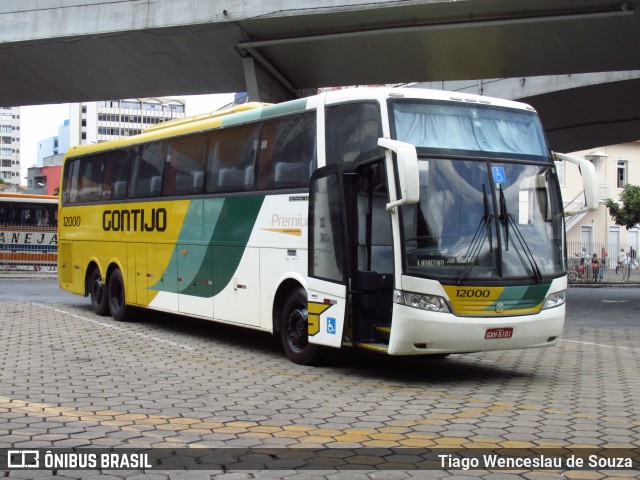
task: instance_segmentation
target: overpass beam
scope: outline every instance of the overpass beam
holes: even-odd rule
[[[271,103],[276,103],[301,97],[300,93],[269,63],[256,51],[252,51],[250,55],[245,56],[242,58],[244,74],[248,97],[250,101],[257,101]]]

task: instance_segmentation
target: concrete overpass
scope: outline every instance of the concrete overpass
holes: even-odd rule
[[[395,1],[365,0],[315,0],[312,6],[298,0],[246,0],[242,2],[187,0],[4,0],[0,5],[0,105],[23,105],[132,97],[248,91],[253,100],[280,101],[322,86],[555,75],[640,69],[640,0],[621,1],[601,0],[417,0]]]

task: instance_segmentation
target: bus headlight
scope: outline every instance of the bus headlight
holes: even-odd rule
[[[406,292],[399,290],[394,290],[394,302],[400,304],[424,310],[438,312],[450,313],[449,307],[445,299],[439,296],[433,295],[427,295],[410,292]]]
[[[542,309],[547,309],[557,307],[563,305],[565,302],[565,291],[560,291],[547,296],[544,302]]]

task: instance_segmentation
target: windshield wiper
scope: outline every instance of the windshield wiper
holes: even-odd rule
[[[509,226],[512,226],[517,240],[525,254],[533,275],[537,283],[542,283],[542,274],[533,254],[513,217],[507,210],[507,204],[503,189],[501,184],[499,184],[499,206],[500,210],[499,215],[499,221],[504,225],[505,235],[505,251],[509,251]],[[525,267],[527,266],[520,250],[516,248],[516,252],[520,260]]]
[[[472,269],[476,259],[480,253],[487,237],[489,238],[489,251],[493,252],[492,231],[492,226],[493,215],[489,213],[489,205],[485,185],[482,185],[483,195],[483,203],[484,213],[480,220],[479,224],[473,237],[468,249],[463,258],[466,264],[457,281],[460,286]]]

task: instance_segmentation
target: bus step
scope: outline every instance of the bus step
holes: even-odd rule
[[[391,327],[389,326],[379,325],[375,327],[375,338],[370,339],[369,343],[380,344],[388,344],[390,339]]]
[[[387,344],[377,343],[360,343],[360,342],[355,345],[360,348],[386,353],[388,352],[388,346]]]

